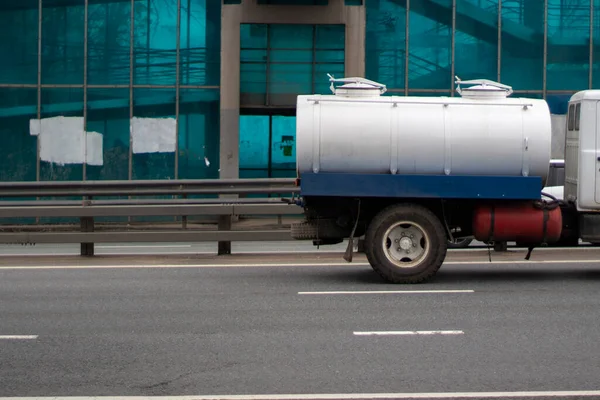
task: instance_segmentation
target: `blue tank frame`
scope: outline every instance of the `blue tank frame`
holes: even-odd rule
[[[539,200],[543,187],[541,177],[537,176],[526,177],[522,176],[469,176],[378,174],[333,173],[303,173],[299,175],[300,195],[304,197],[318,196],[323,197],[423,198],[450,199],[510,200]]]

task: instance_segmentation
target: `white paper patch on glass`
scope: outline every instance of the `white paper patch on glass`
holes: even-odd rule
[[[175,152],[176,140],[176,120],[173,118],[143,118],[136,117],[132,118],[130,127],[133,145],[132,152],[136,154],[145,153],[156,153]]]
[[[101,133],[95,132],[86,132],[87,148],[86,161],[88,165],[97,166],[103,166],[103,137]]]
[[[71,164],[84,164],[99,166],[103,165],[103,138],[102,134],[95,132],[84,132],[83,125],[83,117],[59,117],[44,118],[40,120],[34,119],[30,120],[30,134],[39,138],[40,154],[40,160],[53,163],[60,165]]]

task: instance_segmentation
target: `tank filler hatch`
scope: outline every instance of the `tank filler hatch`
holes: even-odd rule
[[[486,100],[491,99],[502,99],[507,97],[514,92],[511,86],[506,85],[486,79],[482,79],[463,81],[458,77],[456,77],[456,91],[462,98]],[[476,85],[467,88],[461,89],[460,84],[471,85]]]
[[[386,85],[366,79],[357,77],[339,78],[335,79],[332,75],[328,74],[330,85],[330,89],[334,95],[346,97],[377,97],[386,92]],[[334,83],[343,83],[343,85],[336,87]]]

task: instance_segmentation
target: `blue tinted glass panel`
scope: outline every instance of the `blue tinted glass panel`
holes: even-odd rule
[[[47,89],[43,88],[41,94],[41,119],[53,118],[47,122],[47,129],[42,125],[40,131],[40,180],[59,181],[82,180],[83,176],[82,149],[72,140],[83,133],[83,89]]]
[[[568,109],[568,102],[572,94],[548,94],[546,97],[546,101],[552,114],[566,114]],[[531,97],[529,94],[527,97]]]
[[[296,117],[280,116],[272,116],[272,123],[271,158],[271,168],[273,176],[282,177],[296,177]]]
[[[596,89],[600,89],[600,22],[600,0],[594,0],[593,33],[594,42],[593,55],[593,75],[592,88]]]
[[[54,7],[44,8],[42,20],[42,83],[49,84],[82,84],[84,76],[84,0],[77,0],[67,7]]]
[[[278,64],[306,64],[310,65],[312,63],[314,51],[312,47],[296,49],[283,47],[282,49],[272,48],[269,54],[269,61],[271,65]]]
[[[125,89],[88,89],[88,95],[87,132],[96,132],[102,135],[102,165],[87,165],[86,170],[86,180],[127,180],[129,176],[129,123],[130,119],[129,102],[129,91]]]
[[[175,89],[134,89],[134,121],[132,121],[133,161],[133,179],[174,179],[176,123],[175,118]]]
[[[314,47],[317,49],[326,50],[333,50],[337,51],[345,49],[343,45],[345,40],[345,27],[342,25],[315,25],[315,43]]]
[[[409,89],[450,89],[452,80],[451,71],[451,34],[452,12],[452,0],[438,0],[434,2],[411,2],[410,7],[409,63],[408,71]]]
[[[240,44],[241,48],[240,53],[240,82],[241,104],[266,104],[267,68],[267,25],[261,24],[241,24],[240,29],[241,40]]]
[[[30,119],[37,119],[37,89],[16,89],[0,88],[0,135],[2,142],[0,149],[0,181],[36,181],[36,167],[37,137],[31,134],[30,127]]]
[[[268,30],[270,50],[269,55],[269,61],[270,65],[268,90],[271,95],[269,103],[291,105],[295,104],[295,94],[312,92],[312,66],[313,42],[315,27],[308,25],[270,25]]]
[[[542,90],[543,85],[544,19],[544,0],[516,0],[509,2],[503,2],[502,11],[501,54],[501,82],[511,86],[516,90]]]
[[[241,49],[267,49],[267,43],[268,25],[264,24],[240,24],[241,44]]]
[[[269,161],[269,116],[250,116],[242,115],[240,118],[239,141],[240,157],[239,163],[240,169],[240,175],[244,171],[253,171],[263,173],[268,175]]]
[[[314,52],[314,59],[316,64],[326,65],[330,65],[334,68],[344,67],[344,53],[343,49],[334,50],[316,49]]]
[[[189,89],[181,91],[180,100],[179,131],[179,179],[208,179],[219,178],[219,106],[217,90],[196,90]]]
[[[130,69],[130,40],[131,2],[107,2],[103,4],[90,4],[88,14],[88,83],[101,85],[108,84],[128,84]]]
[[[409,92],[409,96],[430,97],[450,96],[451,95],[451,91],[452,90],[449,89],[445,90],[441,90],[424,92],[416,91],[411,91]],[[403,95],[398,93],[397,93],[393,93],[393,95]]]
[[[267,104],[285,105],[294,106],[296,103],[296,96],[300,93],[312,93],[312,63],[275,63],[270,65],[269,78],[269,100]]]
[[[325,64],[316,64],[314,68],[314,93],[321,94],[331,94],[329,78],[328,78],[327,74],[330,74],[335,77],[343,77],[345,71],[343,63],[329,63]]]
[[[456,7],[455,65],[455,74],[464,80],[473,79],[488,79],[496,81],[498,77],[498,0],[457,0]]]
[[[249,62],[240,65],[240,70],[241,80],[240,84],[241,100],[241,104],[258,104],[262,105],[266,104],[266,84],[267,64],[259,62],[255,63]]]
[[[345,27],[342,25],[317,25],[315,28],[315,49],[313,54],[314,64],[312,75],[312,85],[311,92],[315,93],[324,94],[330,93],[328,77],[327,74],[331,74],[335,77],[343,77],[345,69]]]
[[[406,71],[405,59],[406,45],[406,0],[379,0],[366,2],[366,41],[365,46],[366,66],[366,78],[386,84],[388,88],[404,88],[404,79]]]
[[[241,63],[240,67],[241,105],[266,105],[295,106],[297,94],[312,93],[329,93],[327,73],[339,77],[344,75],[344,63],[345,27],[341,25],[269,25],[245,24],[241,27]]]
[[[240,177],[296,177],[296,118],[288,116],[244,116],[240,116]]]
[[[221,5],[219,1],[203,0],[182,0],[180,37],[181,45],[180,57],[181,69],[181,83],[187,85],[218,85],[220,78],[220,22],[221,18],[220,9]]]
[[[531,93],[524,91],[519,91],[515,90],[514,92],[515,93],[510,96],[515,97],[520,97],[536,99],[543,99],[543,95],[540,93]]]
[[[557,0],[548,0],[548,53],[547,76],[547,90],[575,90],[587,89],[589,85],[589,71],[590,65],[589,61],[590,15],[590,0],[575,0],[568,2]]]
[[[134,80],[136,84],[175,85],[176,81],[177,5],[177,1],[157,0],[152,2],[136,1],[135,6],[134,55],[136,65]]]
[[[37,83],[38,53],[38,0],[19,0],[20,9],[13,9],[14,2],[1,2],[0,7],[0,41],[0,53],[11,56],[2,58],[0,62],[0,83],[23,83],[30,84]]]

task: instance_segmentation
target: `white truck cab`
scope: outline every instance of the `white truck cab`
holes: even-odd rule
[[[566,124],[565,151],[565,180],[564,199],[575,204],[578,211],[583,212],[590,211],[595,212],[600,210],[600,90],[587,90],[574,93],[569,102]]]
[[[582,241],[600,242],[600,90],[584,90],[574,94],[569,101],[566,125],[565,150],[565,169],[564,200],[572,204],[579,214],[579,229]]]

